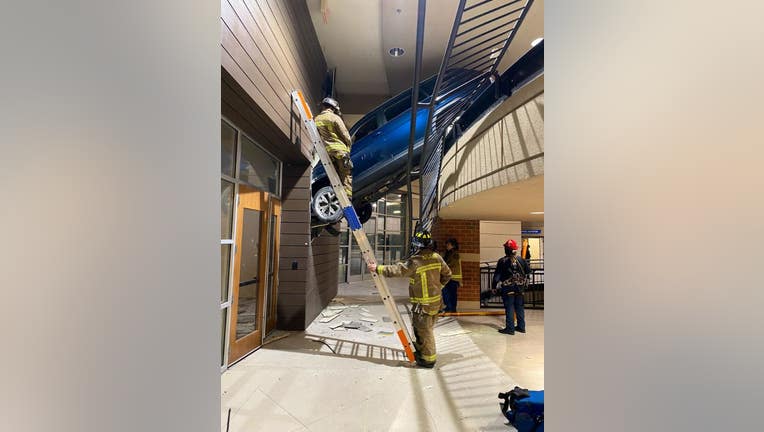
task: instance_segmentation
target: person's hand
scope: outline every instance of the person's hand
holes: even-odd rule
[[[370,273],[376,273],[377,265],[376,263],[367,263],[367,267]]]

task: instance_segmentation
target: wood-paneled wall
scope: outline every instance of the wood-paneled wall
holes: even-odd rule
[[[310,173],[311,145],[300,123],[290,123],[291,90],[301,89],[314,112],[321,95],[321,86],[326,70],[326,63],[305,2],[301,0],[221,0],[221,61],[222,69],[221,96],[221,112],[257,142],[284,162],[282,176],[282,214],[280,230],[279,291],[277,303],[277,328],[288,330],[303,330],[336,294],[338,279],[337,273],[339,248],[338,238],[325,235],[310,243]]]
[[[290,136],[290,92],[295,89],[301,89],[314,111],[321,96],[321,84],[327,67],[305,1],[265,0],[221,0],[221,66],[256,105],[261,114],[271,120],[274,130],[267,133],[280,134],[282,138]],[[300,144],[301,153],[308,159],[311,154],[310,144],[301,128],[302,138]]]
[[[337,293],[339,246],[338,237],[332,237],[324,234],[311,243],[310,234],[309,196],[310,186],[310,165],[284,165],[281,236],[279,274],[280,283],[278,305],[278,328],[286,330],[304,330]]]

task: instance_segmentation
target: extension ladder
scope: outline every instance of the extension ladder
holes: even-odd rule
[[[341,206],[348,224],[360,248],[362,256],[367,264],[375,264],[376,260],[365,232],[337,174],[315,124],[311,111],[302,94],[298,89],[291,93],[292,101],[296,106],[313,145],[324,167],[332,187]],[[415,360],[409,332],[403,321],[387,285],[385,278],[375,273],[371,273],[373,280],[390,315],[398,336],[409,361],[414,362]]]

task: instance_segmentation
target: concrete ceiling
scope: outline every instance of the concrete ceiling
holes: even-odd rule
[[[327,62],[327,67],[337,67],[337,95],[343,96],[378,95],[391,96],[411,86],[415,53],[417,0],[325,0],[329,13],[325,23],[321,10],[321,0],[306,0],[316,32]],[[440,65],[455,17],[458,0],[430,0],[427,4],[422,75],[426,77],[436,73]],[[499,71],[505,70],[530,48],[531,41],[543,35],[543,0],[536,0],[499,67]],[[391,57],[388,52],[393,47],[403,48],[406,52],[402,57]],[[510,0],[496,0],[497,4]]]
[[[521,182],[511,183],[484,191],[458,200],[446,207],[439,209],[439,216],[444,219],[459,219],[498,220],[532,222],[544,222],[544,214],[534,215],[530,213],[544,211],[544,176],[540,175]]]

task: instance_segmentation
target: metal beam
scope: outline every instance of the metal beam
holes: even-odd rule
[[[413,201],[412,178],[411,179],[412,168],[413,150],[416,139],[416,127],[418,110],[419,84],[420,80],[424,34],[424,30],[426,10],[426,0],[418,0],[416,43],[415,62],[413,76],[412,106],[411,111],[410,133],[407,160],[407,215],[404,233],[405,239],[404,246],[406,251],[410,250],[410,240],[412,236],[413,214]],[[420,200],[421,198],[421,182],[420,184]],[[435,100],[434,93],[432,99]]]

